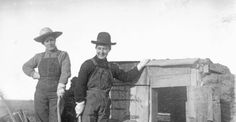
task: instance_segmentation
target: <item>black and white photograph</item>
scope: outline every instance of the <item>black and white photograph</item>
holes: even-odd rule
[[[234,54],[236,50],[236,0],[231,0],[0,0],[0,65],[1,69],[0,92],[0,122],[236,122],[236,105],[235,94],[236,58]]]

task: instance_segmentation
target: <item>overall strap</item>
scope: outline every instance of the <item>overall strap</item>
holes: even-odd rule
[[[63,51],[58,50],[60,51],[56,52],[56,57],[58,57],[62,54],[64,53],[60,53]],[[46,52],[43,52],[42,54],[42,58],[45,58]],[[51,56],[50,54],[48,58],[52,57]]]
[[[108,68],[111,69],[111,67],[112,67],[110,62],[108,62]]]
[[[59,50],[57,53],[57,57],[61,54],[63,54],[60,52],[63,52]]]
[[[60,55],[62,57],[61,55],[63,55],[62,51],[59,50],[56,55],[56,57],[58,60],[60,65],[62,65],[62,60],[64,59],[60,60],[59,59]]]
[[[39,66],[39,65],[44,57],[45,57],[46,52],[42,52],[40,56],[41,56],[39,59],[37,66]]]
[[[111,63],[108,62],[108,64],[109,74],[111,75],[112,79],[114,78],[111,70],[112,68],[110,67],[112,67]]]
[[[111,70],[111,66],[112,68],[111,63],[108,62],[108,64],[109,74],[113,77]],[[94,58],[91,59],[91,60],[96,67],[98,65]]]
[[[42,54],[42,58],[44,58],[46,53],[47,52],[43,52]]]
[[[94,58],[91,59],[91,60],[95,66],[98,66],[98,64]],[[110,68],[112,67],[110,63],[108,61],[108,69],[112,69]]]
[[[98,65],[94,58],[91,59],[91,60],[96,67]]]

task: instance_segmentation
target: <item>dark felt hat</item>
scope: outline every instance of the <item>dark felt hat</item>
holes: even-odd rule
[[[34,38],[35,41],[43,43],[42,42],[44,41],[46,37],[51,36],[55,38],[55,39],[61,35],[63,33],[58,31],[53,32],[52,29],[48,28],[50,27],[44,27],[46,28],[41,29],[38,37]]]
[[[109,33],[107,32],[100,32],[97,37],[97,38],[96,42],[95,40],[93,40],[90,42],[94,44],[109,45],[114,45],[117,43],[113,42],[115,43],[111,42],[111,37]]]

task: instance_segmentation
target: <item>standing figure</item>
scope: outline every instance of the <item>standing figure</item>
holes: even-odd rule
[[[97,46],[95,46],[96,51],[96,55],[91,59],[86,60],[82,65],[79,72],[78,77],[78,81],[76,81],[75,92],[76,107],[75,108],[77,116],[80,116],[82,113],[82,122],[108,122],[110,113],[110,108],[111,102],[109,96],[110,91],[112,86],[113,78],[126,82],[130,82],[132,81],[141,74],[141,70],[150,60],[145,60],[141,62],[134,68],[127,72],[121,69],[117,65],[107,62],[107,56],[111,49],[111,45],[115,45],[117,43],[112,43],[111,40],[110,34],[106,32],[100,32],[97,37],[97,41],[90,41]]]
[[[65,88],[68,81],[68,79],[71,75],[71,66],[69,56],[67,52],[63,51],[57,49],[56,44],[56,38],[60,36],[63,33],[57,31],[53,32],[50,28],[46,27],[45,26],[40,32],[39,36],[33,39],[38,42],[39,42],[45,46],[45,52],[39,53],[37,54],[28,61],[23,65],[23,70],[25,74],[33,78],[38,80],[35,93],[34,96],[34,102],[36,121],[39,122],[57,122],[57,99],[62,97],[65,91]],[[38,72],[34,69],[38,68]]]

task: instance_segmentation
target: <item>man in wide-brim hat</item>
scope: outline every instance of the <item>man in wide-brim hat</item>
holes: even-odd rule
[[[39,122],[57,122],[57,99],[62,97],[64,95],[65,89],[68,79],[71,75],[71,66],[69,56],[67,52],[63,51],[57,49],[56,44],[56,40],[62,33],[63,32],[53,31],[47,27],[44,28],[40,30],[39,36],[37,36],[34,40],[41,43],[45,46],[45,51],[37,54],[29,60],[23,65],[23,70],[25,74],[33,78],[38,80],[34,97],[34,102],[36,121]],[[38,67],[38,72],[34,69]]]
[[[108,122],[109,117],[110,113],[110,108],[111,102],[109,97],[109,93],[112,86],[113,78],[120,79],[118,80],[126,82],[133,81],[141,73],[141,69],[149,62],[149,60],[145,60],[141,62],[134,68],[127,72],[121,69],[116,65],[107,61],[107,57],[111,49],[111,45],[115,45],[117,43],[111,42],[111,37],[109,33],[105,32],[100,32],[97,37],[97,40],[90,41],[97,46],[95,46],[96,51],[96,55],[92,58],[85,61],[82,65],[80,69],[78,77],[78,81],[76,82],[75,91],[76,106],[75,108],[77,116],[80,116],[82,113],[82,122]]]

